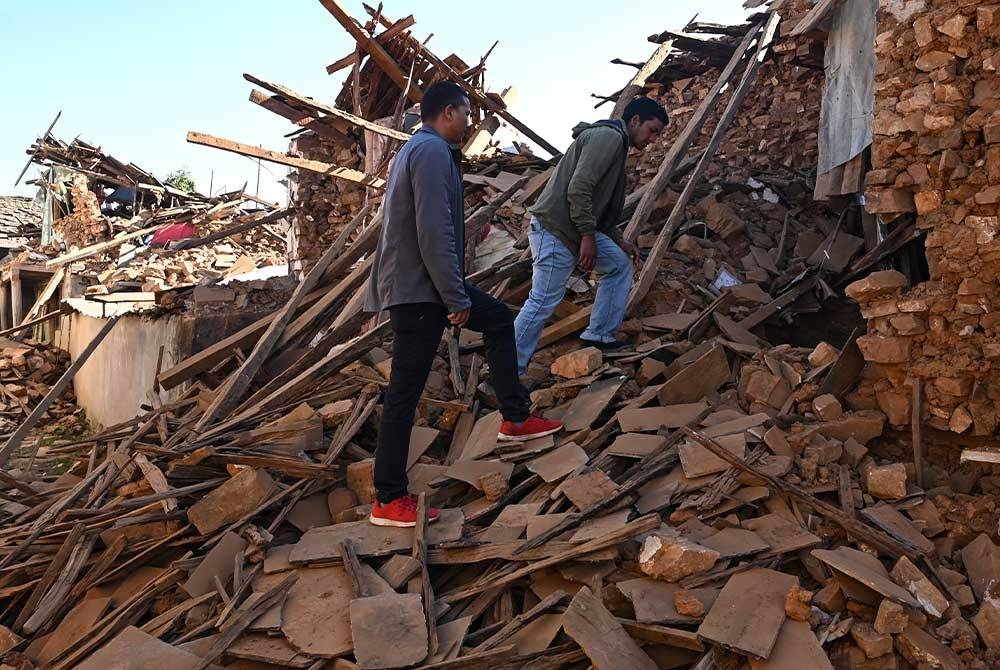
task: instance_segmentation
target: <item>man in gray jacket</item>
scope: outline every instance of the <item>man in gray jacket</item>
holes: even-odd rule
[[[406,462],[415,412],[447,324],[483,333],[487,359],[503,417],[498,440],[522,441],[558,432],[563,424],[530,415],[528,394],[518,379],[513,315],[504,304],[465,281],[464,252],[464,206],[460,144],[468,127],[471,103],[462,88],[452,82],[440,82],[429,87],[421,100],[422,129],[409,139],[392,161],[383,206],[383,224],[365,300],[366,312],[388,310],[393,334],[392,364],[389,385],[384,397],[374,473],[377,496],[370,519],[377,526],[414,527],[416,516],[416,498],[408,493]],[[428,509],[428,520],[438,519],[438,509]]]
[[[577,125],[573,140],[531,212],[529,239],[534,265],[531,291],[515,323],[519,371],[523,373],[536,348],[545,324],[565,295],[566,283],[576,265],[586,273],[596,270],[600,277],[589,325],[580,338],[585,345],[604,349],[616,347],[615,332],[621,325],[633,274],[633,262],[639,258],[638,247],[623,238],[619,228],[625,201],[625,162],[630,146],[642,150],[669,122],[664,108],[650,98],[642,97],[631,102],[624,111],[624,118]]]

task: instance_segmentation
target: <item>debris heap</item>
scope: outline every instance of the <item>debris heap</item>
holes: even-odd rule
[[[52,268],[69,267],[81,286],[92,294],[124,292],[152,292],[204,283],[214,283],[226,277],[285,262],[285,236],[274,228],[287,212],[275,216],[276,208],[269,206],[259,208],[256,199],[241,192],[227,193],[212,197],[181,191],[161,181],[135,164],[125,164],[99,149],[78,139],[68,144],[57,139],[49,131],[27,150],[33,161],[47,169],[45,177],[35,180],[53,213],[52,232],[44,244],[25,245],[32,258],[8,257],[8,265],[27,262]],[[251,203],[253,208],[244,209],[244,203]]]
[[[1000,659],[996,478],[973,481],[937,472],[891,439],[887,418],[857,386],[869,341],[850,337],[798,347],[780,323],[820,308],[833,289],[877,263],[845,229],[846,218],[809,201],[810,188],[770,165],[719,152],[744,109],[781,112],[790,99],[759,79],[763,71],[801,81],[787,58],[815,55],[810,41],[785,30],[784,23],[814,21],[814,12],[779,0],[745,26],[715,26],[721,47],[684,47],[665,67],[697,77],[719,67],[719,79],[677,133],[659,164],[633,191],[625,232],[649,249],[629,302],[631,344],[613,354],[580,348],[574,337],[590,318],[592,278],[579,275],[545,332],[529,373],[535,409],[566,422],[564,433],[523,444],[497,443],[499,413],[476,334],[446,335],[421,401],[408,459],[409,489],[420,496],[415,529],[378,528],[368,524],[381,394],[393,369],[388,323],[362,314],[360,302],[382,220],[373,194],[308,265],[294,291],[277,310],[158,374],[159,388],[185,388],[180,398],[90,436],[48,448],[74,465],[60,478],[2,478],[5,521],[0,548],[3,664],[16,668],[203,667],[357,668],[636,669],[717,667],[763,669],[990,668]],[[482,261],[470,281],[516,305],[527,293],[531,261],[516,245],[525,213],[552,169],[524,152],[469,172],[468,252]],[[252,99],[314,128],[338,123],[394,141],[358,113],[385,118],[422,78],[393,79],[415,52],[395,39],[413,23],[391,22],[374,9],[370,24],[354,23],[335,0],[320,0],[369,56],[354,68],[351,90],[378,96],[393,82],[398,99],[325,106],[272,83]],[[383,174],[270,151],[272,160],[378,191]],[[490,100],[476,80],[420,51],[443,74]],[[251,155],[255,148],[192,132],[190,140]],[[22,447],[31,417],[0,448],[0,462]],[[488,223],[511,239],[494,246],[496,230],[477,245]],[[425,524],[427,505],[443,508],[438,523]],[[708,166],[733,160],[733,172]],[[116,326],[111,319],[94,346]]]

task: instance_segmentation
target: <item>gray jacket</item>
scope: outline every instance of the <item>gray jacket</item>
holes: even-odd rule
[[[383,205],[383,224],[365,297],[364,311],[377,312],[401,304],[430,302],[441,304],[452,314],[472,306],[464,284],[464,205],[460,154],[432,129],[424,127],[408,140],[395,157],[389,175]]]

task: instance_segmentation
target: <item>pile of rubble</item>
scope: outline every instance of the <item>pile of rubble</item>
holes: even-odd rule
[[[69,354],[48,344],[32,340],[19,341],[0,339],[0,433],[9,434],[38,405],[39,401],[47,395],[69,365]],[[48,412],[49,426],[65,434],[73,434],[85,428],[75,404],[72,390],[68,390]]]
[[[347,184],[351,196],[317,206],[316,228],[339,226],[301,249],[302,279],[274,312],[158,373],[159,389],[184,388],[179,398],[96,434],[47,448],[74,465],[60,478],[3,478],[0,640],[4,666],[25,670],[156,666],[254,668],[594,668],[598,670],[721,667],[760,670],[926,668],[985,670],[1000,661],[1000,548],[993,542],[998,520],[996,479],[940,469],[897,443],[861,354],[870,352],[869,338],[807,347],[783,343],[797,314],[818,310],[834,290],[880,260],[844,227],[846,216],[809,200],[808,161],[745,159],[745,146],[772,148],[774,132],[805,156],[813,139],[792,113],[804,76],[795,60],[815,58],[817,38],[791,34],[816,16],[801,3],[776,2],[745,26],[698,26],[724,36],[695,46],[674,36],[677,57],[641,69],[661,95],[684,94],[718,78],[689,116],[677,115],[668,151],[651,147],[631,197],[626,232],[649,250],[629,302],[630,346],[613,353],[580,348],[574,337],[589,320],[592,278],[580,275],[544,333],[528,373],[535,410],[565,421],[564,433],[523,444],[497,443],[499,415],[476,334],[446,335],[422,397],[408,461],[409,489],[443,511],[438,523],[397,530],[368,524],[381,396],[392,370],[388,323],[361,313],[361,298],[382,223],[376,205],[385,161],[356,161],[377,135],[388,157],[405,125],[371,127],[400,109],[425,77],[392,75],[432,65],[503,119],[510,115],[481,85],[482,70],[413,47],[412,17],[393,22],[374,9],[368,24],[355,23],[334,0],[320,0],[359,43],[357,64],[336,108],[247,76],[273,93],[250,99],[321,135],[335,131],[356,144],[350,156],[311,158],[268,151],[271,159]],[[552,167],[524,153],[480,159],[468,176],[467,251],[480,259],[469,281],[515,305],[529,287],[530,263],[520,247],[525,215]],[[848,293],[863,303],[901,289],[896,276],[878,274],[851,285]],[[0,449],[0,461],[16,453],[40,418],[34,411]],[[192,132],[188,139],[252,156],[255,148]],[[88,349],[98,347],[117,322],[110,319]],[[694,80],[676,88],[678,71]]]
[[[64,267],[79,280],[73,284],[86,289],[84,295],[151,292],[208,284],[270,266],[286,264],[286,233],[276,228],[288,211],[260,204],[257,199],[242,192],[221,194],[212,198],[182,191],[163,183],[137,165],[124,163],[79,139],[67,144],[52,136],[51,130],[27,150],[33,161],[45,169],[43,177],[30,182],[40,187],[47,207],[53,210],[51,232],[38,244],[32,244],[6,260],[8,265],[24,262],[28,253],[32,263],[54,268]]]

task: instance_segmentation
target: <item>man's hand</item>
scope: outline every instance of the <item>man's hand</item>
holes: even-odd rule
[[[466,309],[459,312],[449,314],[448,319],[449,323],[454,326],[464,327],[470,318],[471,309]]]
[[[586,235],[581,238],[578,265],[585,272],[590,272],[595,268],[597,253],[595,238],[593,235]]]
[[[623,238],[617,242],[624,252],[626,252],[631,259],[634,265],[638,266],[641,260],[641,253],[639,247],[634,243]]]

